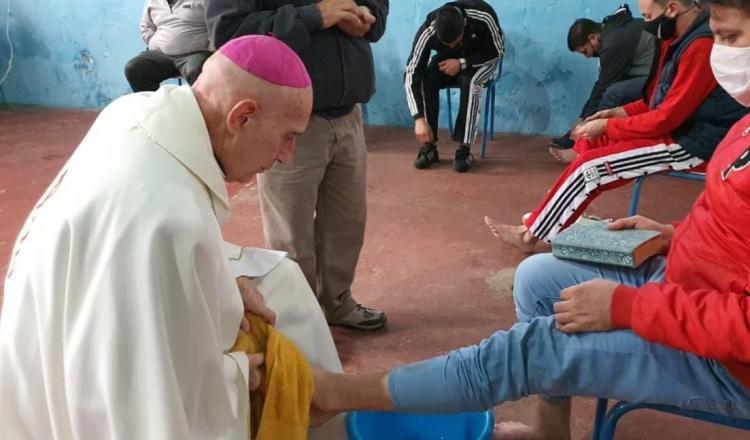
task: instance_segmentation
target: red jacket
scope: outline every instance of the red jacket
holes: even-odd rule
[[[608,119],[606,135],[613,140],[627,140],[639,138],[656,138],[669,135],[688,120],[715,88],[717,84],[710,65],[710,56],[713,44],[711,39],[701,38],[690,44],[679,62],[677,74],[667,95],[656,109],[650,109],[648,103],[642,99],[623,106],[629,117]],[[661,72],[669,46],[676,40],[661,41],[660,56],[657,68]],[[653,99],[655,86],[658,81],[658,76],[653,76],[646,89],[649,100]]]
[[[722,362],[737,379],[750,389],[750,116],[746,116],[733,127],[715,152],[707,168],[705,191],[698,198],[687,217],[676,226],[668,255],[665,278],[662,283],[651,283],[638,288],[619,285],[614,294],[611,312],[612,322],[617,328],[629,328],[645,339]]]

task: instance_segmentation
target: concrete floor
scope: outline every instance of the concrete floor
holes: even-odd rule
[[[347,372],[375,371],[442,353],[459,346],[475,343],[497,330],[507,328],[515,321],[510,289],[511,273],[524,256],[499,244],[488,233],[481,219],[488,214],[502,222],[515,223],[536,203],[562,168],[546,153],[546,138],[526,136],[498,136],[489,147],[489,156],[467,174],[459,175],[451,170],[453,146],[442,143],[443,162],[432,170],[418,171],[411,167],[416,148],[409,129],[375,127],[368,130],[369,158],[368,194],[369,211],[367,235],[353,291],[358,302],[387,310],[390,323],[385,331],[370,334],[334,329],[334,336]],[[13,242],[28,212],[75,147],[97,114],[89,111],[0,107],[0,272],[5,273]],[[618,430],[617,439],[750,439],[746,433],[665,415],[644,411],[624,417]],[[640,212],[663,222],[683,216],[700,190],[700,184],[655,176],[645,184]],[[253,186],[230,186],[233,214],[225,229],[227,239],[257,247],[263,244],[256,190]],[[591,213],[606,217],[624,216],[629,198],[629,187],[602,196],[590,209]],[[594,404],[592,399],[574,400],[574,439],[590,438]],[[497,420],[532,421],[535,397],[497,407]]]

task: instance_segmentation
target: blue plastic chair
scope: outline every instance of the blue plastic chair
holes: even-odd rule
[[[647,175],[643,175],[635,180],[632,191],[631,200],[628,215],[632,216],[637,214],[642,184],[644,180],[649,176]],[[681,179],[705,182],[705,173],[695,172],[671,171],[672,172],[662,173],[662,175]]]
[[[750,431],[750,420],[737,419],[700,411],[688,410],[677,407],[667,405],[651,404],[638,404],[621,401],[617,403],[607,413],[608,399],[599,399],[597,403],[596,416],[592,436],[592,440],[613,440],[617,424],[621,417],[629,412],[640,409],[649,409],[712,423],[744,430]]]
[[[491,409],[486,412],[450,414],[411,414],[388,412],[352,412],[346,415],[346,423],[349,440],[436,440],[440,439],[461,440],[487,440],[491,439],[494,423],[494,417]]]
[[[489,129],[489,139],[494,139],[494,121],[496,88],[496,84],[502,73],[502,60],[500,60],[495,74],[491,80],[486,84],[485,103],[483,114],[483,137],[481,151],[481,158],[485,158],[488,139],[488,127]],[[445,88],[447,99],[447,115],[449,128],[451,133],[453,132],[453,123],[452,106],[450,89],[455,87]]]

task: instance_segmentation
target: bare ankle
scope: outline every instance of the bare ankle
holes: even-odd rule
[[[536,244],[539,240],[540,239],[536,238],[528,229],[523,233],[523,242],[527,244]]]
[[[571,404],[570,399],[560,400],[545,400],[540,398],[539,404],[537,410],[537,420],[534,426],[534,430],[540,440],[571,440],[570,428]]]

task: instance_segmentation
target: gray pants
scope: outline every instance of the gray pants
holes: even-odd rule
[[[305,133],[298,139],[293,159],[284,165],[278,164],[258,177],[258,183],[265,237],[268,248],[287,251],[299,265],[315,293],[328,321],[335,321],[345,316],[356,307],[350,289],[364,238],[366,214],[366,174],[367,154],[363,128],[361,108],[357,105],[350,114],[330,120],[313,115]]]
[[[600,101],[598,110],[605,110],[618,107],[640,99],[642,98],[642,91],[646,83],[647,77],[639,77],[617,82],[608,87],[602,96]]]
[[[203,64],[212,52],[208,51],[200,51],[178,56],[166,55],[160,52],[147,50],[142,52],[127,63],[125,69],[126,78],[134,92],[147,91],[156,91],[162,81],[175,77],[182,77],[191,85],[202,71]]]

